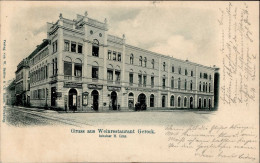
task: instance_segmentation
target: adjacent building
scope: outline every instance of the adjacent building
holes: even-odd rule
[[[133,109],[136,102],[147,105],[147,109],[178,108],[214,108],[217,94],[213,91],[218,87],[215,77],[218,72],[218,68],[214,67],[209,67],[185,60],[180,60],[133,46],[126,43],[125,36],[119,37],[108,34],[108,25],[106,19],[102,22],[88,17],[87,11],[84,15],[78,15],[76,20],[65,19],[61,13],[56,23],[47,23],[47,37],[23,62],[24,66],[18,69],[16,73],[17,79],[15,84],[25,86],[30,83],[25,89],[17,91],[22,100],[27,99],[32,106],[41,107],[51,107],[63,110],[70,110],[85,111],[94,110],[98,111],[115,110],[126,110]],[[28,76],[21,73],[29,69]],[[28,94],[24,93],[28,88],[31,88]]]

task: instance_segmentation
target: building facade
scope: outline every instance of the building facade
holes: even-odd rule
[[[73,20],[65,19],[61,13],[58,20],[55,24],[47,23],[47,39],[43,40],[43,43],[37,47],[33,53],[29,55],[30,93],[30,104],[34,106],[58,108],[62,110],[68,110],[87,111],[94,110],[98,111],[115,110],[126,110],[133,109],[136,102],[147,105],[147,109],[178,108],[214,108],[214,90],[217,86],[215,77],[218,72],[218,68],[205,66],[191,62],[177,59],[132,46],[127,44],[124,34],[121,38],[108,34],[108,25],[106,19],[102,22],[89,18],[87,12],[83,15],[77,15],[77,19]]]

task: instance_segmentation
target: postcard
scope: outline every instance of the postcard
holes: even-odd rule
[[[1,113],[0,162],[239,162],[259,162],[259,2],[245,1],[134,1],[1,1],[1,44],[1,76],[0,80],[1,90]]]

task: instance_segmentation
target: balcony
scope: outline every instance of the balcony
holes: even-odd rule
[[[75,76],[74,79],[76,81],[82,81],[82,77],[80,76]]]
[[[64,78],[66,80],[72,80],[72,76],[65,75]]]

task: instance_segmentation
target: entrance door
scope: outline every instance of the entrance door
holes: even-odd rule
[[[165,107],[166,99],[166,97],[164,96],[162,96],[162,107]]]
[[[111,100],[112,108],[113,110],[117,110],[117,94],[114,90],[111,94]]]
[[[93,109],[97,111],[98,110],[99,102],[99,94],[97,90],[93,90],[92,92],[93,104]]]
[[[144,95],[143,93],[139,95],[138,98],[138,102],[140,103],[140,107],[142,107],[139,109],[144,110],[146,109],[146,98],[145,93]]]
[[[76,111],[77,109],[77,91],[74,89],[70,89],[69,94],[69,110]]]
[[[56,100],[56,87],[51,87],[51,106],[55,106]]]
[[[190,108],[193,109],[193,97],[190,97]]]

